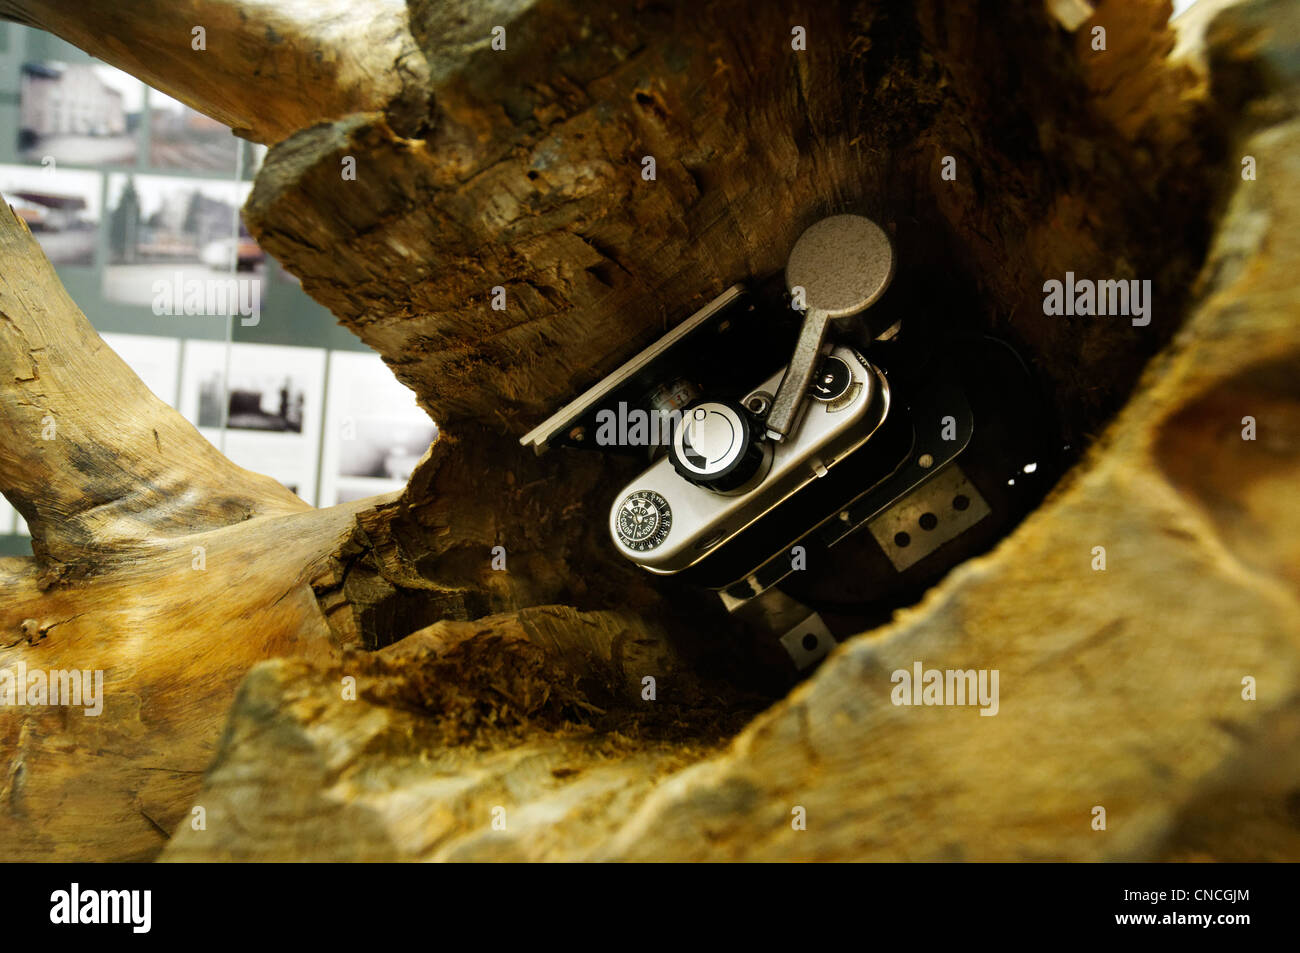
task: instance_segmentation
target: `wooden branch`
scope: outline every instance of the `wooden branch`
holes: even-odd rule
[[[275,480],[239,468],[226,459],[181,416],[158,399],[103,342],[68,295],[24,223],[6,205],[0,217],[0,367],[4,374],[0,405],[0,489],[29,522],[35,554],[52,567],[91,569],[107,558],[118,558],[157,546],[159,541],[247,520],[255,516],[294,512],[310,508]]]
[[[276,481],[234,466],[177,413],[158,400],[103,341],[69,297],[25,225],[7,206],[0,215],[0,487],[30,523],[36,558],[0,560],[0,670],[102,672],[102,711],[91,715],[64,707],[0,705],[0,855],[7,859],[150,859],[181,820],[210,757],[235,688],[254,662],[293,655],[331,665],[340,649],[384,636],[391,641],[442,617],[469,618],[574,582],[560,578],[572,546],[535,541],[551,562],[511,542],[514,575],[488,572],[485,557],[500,534],[498,513],[538,512],[544,479],[512,491],[513,474],[463,453],[425,471],[424,481],[474,486],[473,474],[489,469],[502,496],[484,495],[476,507],[441,506],[426,516],[447,521],[429,533],[446,539],[439,555],[463,568],[429,580],[414,565],[426,552],[420,538],[392,525],[405,516],[405,503],[390,495],[321,510],[310,508]],[[578,676],[592,653],[585,627],[571,641],[540,616],[530,631]],[[619,659],[645,658],[647,641],[619,647]],[[594,465],[583,480],[588,488],[601,478],[603,468]],[[462,637],[494,627],[462,623]],[[621,632],[617,614],[610,614],[604,631]],[[506,440],[535,469],[539,462]],[[627,567],[597,585],[631,575]],[[668,650],[660,639],[654,653],[661,661]]]
[[[246,522],[160,542],[147,559],[116,563],[72,585],[46,585],[34,559],[0,559],[0,672],[73,671],[102,672],[102,711],[92,716],[74,706],[0,707],[0,853],[6,859],[151,859],[186,813],[221,730],[221,725],[238,683],[253,664],[269,657],[300,656],[327,663],[339,644],[321,613],[312,585],[355,529],[356,514],[372,504],[362,501],[328,509],[254,518]]]
[[[271,656],[300,655],[324,659],[341,643],[323,617],[314,588],[334,570],[333,556],[355,532],[356,515],[374,505],[370,500],[316,511],[274,480],[233,465],[176,412],[157,399],[97,334],[69,297],[23,222],[6,206],[0,215],[0,489],[29,521],[35,558],[0,560],[0,670],[100,672],[103,681],[102,710],[93,715],[59,706],[0,707],[0,837],[6,856],[150,858],[163,841],[159,825],[173,825],[198,782],[235,686],[252,663]]]
[[[680,679],[701,706],[697,721],[631,719],[632,735],[584,720],[592,695],[574,693],[572,668],[591,664],[610,706],[629,701],[644,716],[637,675],[665,657],[677,634],[637,623],[689,599],[666,583],[621,584],[630,570],[603,562],[605,492],[620,484],[618,466],[554,454],[525,464],[513,437],[718,289],[778,269],[791,240],[809,221],[830,210],[866,211],[895,226],[902,267],[895,288],[918,309],[959,314],[972,328],[1009,332],[1029,352],[1062,404],[1066,439],[1096,432],[1122,402],[1145,359],[1176,331],[1203,250],[1217,133],[1202,127],[1182,77],[1143,62],[1164,55],[1163,3],[1096,4],[1112,20],[1112,56],[1098,57],[1048,18],[1041,0],[1003,4],[996,19],[954,3],[822,3],[801,17],[810,45],[790,50],[791,13],[780,6],[724,1],[690,10],[623,1],[486,6],[509,30],[509,49],[489,50],[480,21],[441,33],[447,0],[411,0],[411,27],[428,79],[352,93],[334,49],[313,74],[311,45],[329,32],[319,25],[287,33],[288,67],[278,64],[262,3],[178,5],[189,11],[243,9],[260,33],[216,31],[252,44],[211,83],[162,48],[175,41],[133,24],[140,51],[106,50],[144,72],[150,52],[175,91],[252,124],[265,97],[266,125],[245,130],[279,142],[271,151],[248,207],[249,226],[314,295],[373,346],[417,393],[452,438],[426,458],[400,498],[307,512],[220,461],[173,455],[185,429],[131,391],[121,434],[93,408],[114,407],[118,373],[38,267],[0,299],[0,367],[13,377],[0,413],[1,480],[38,524],[45,567],[95,570],[59,586],[33,561],[0,561],[0,666],[103,668],[111,691],[100,722],[57,711],[0,710],[0,840],[10,857],[151,857],[179,829],[176,856],[266,856],[322,844],[321,856],[850,857],[1152,857],[1161,834],[1244,758],[1296,765],[1294,740],[1269,735],[1271,719],[1295,722],[1298,346],[1290,310],[1298,262],[1292,128],[1235,143],[1271,173],[1238,187],[1188,332],[1078,477],[988,557],[954,572],[922,605],[836,653],[800,692],[784,700],[739,736],[738,743],[688,772],[677,771],[718,740],[735,698],[712,683]],[[1043,277],[1064,273],[1152,277],[1163,309],[1151,328],[1042,320]],[[890,699],[889,672],[923,658],[927,667],[1000,669],[1003,707],[996,719],[969,711],[902,712]],[[1279,82],[1257,29],[1218,53],[1208,88],[1240,92],[1228,106],[1253,122]],[[301,654],[246,681],[200,804],[230,822],[201,837],[180,823],[215,748],[220,711],[247,667],[261,657]],[[433,623],[415,639],[365,658],[365,704],[343,699],[335,648]],[[544,713],[469,755],[446,742],[463,700],[489,724],[502,712]],[[71,4],[0,0],[0,10],[53,10],[102,50],[105,19]],[[69,449],[31,450],[33,426],[74,420]],[[524,799],[504,836],[483,829],[502,789]],[[726,641],[726,623],[696,612],[685,630],[695,645]],[[1113,812],[1114,836],[1092,831],[1087,813],[1099,799]],[[925,793],[918,823],[894,822],[897,806]],[[1240,440],[1237,420],[1258,414],[1263,438]],[[429,786],[431,751],[457,785]],[[503,544],[509,573],[489,569],[486,548]],[[1110,572],[1092,572],[1091,548],[1109,548]],[[1259,700],[1244,700],[1240,676],[1259,677]],[[807,805],[811,825],[797,834],[791,804]],[[669,693],[682,674],[702,667],[665,665]],[[535,607],[570,601],[601,615]],[[957,157],[958,178],[938,174],[940,159]],[[504,312],[489,306],[492,288],[507,289]],[[356,160],[355,179],[340,177],[341,158]]]
[[[72,0],[0,0],[0,17],[45,29],[231,127],[238,136],[265,143],[277,142],[299,128],[359,111],[382,109],[395,101],[418,123],[426,66],[407,29],[404,0],[125,0],[105,4]],[[195,28],[203,29],[203,49],[196,49]]]
[[[458,657],[448,647],[473,645],[472,626],[438,626],[359,663],[357,702],[338,699],[338,667],[277,660],[250,672],[198,800],[218,822],[202,832],[181,826],[162,856],[177,861],[385,860],[1110,861],[1156,860],[1294,861],[1300,853],[1293,806],[1300,775],[1300,336],[1295,294],[1300,259],[1300,123],[1280,109],[1266,128],[1253,129],[1269,102],[1298,101],[1295,74],[1259,86],[1261,70],[1300,29],[1295,5],[1280,25],[1250,7],[1224,19],[1211,56],[1215,79],[1242,98],[1221,104],[1243,116],[1227,154],[1254,156],[1269,175],[1244,180],[1230,162],[1224,176],[1232,186],[1198,285],[1198,303],[1176,342],[1150,368],[1138,393],[1069,481],[992,553],[961,567],[891,626],[841,646],[802,687],[752,721],[721,752],[703,749],[714,736],[696,726],[671,739],[627,729],[614,736],[536,729],[504,739],[481,728],[504,703],[472,689],[473,677],[430,691],[429,678]],[[941,707],[902,705],[893,673],[911,674],[917,664],[930,671],[999,674],[997,713],[941,696]],[[466,723],[480,731],[468,746],[454,736]],[[622,671],[658,673],[644,657]],[[1279,27],[1261,42],[1263,23]]]

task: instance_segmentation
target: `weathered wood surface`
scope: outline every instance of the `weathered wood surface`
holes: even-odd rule
[[[6,859],[147,858],[156,853],[181,814],[211,756],[233,690],[254,661],[283,655],[324,656],[335,640],[321,616],[312,583],[329,575],[331,556],[351,533],[358,504],[315,512],[274,481],[232,465],[178,414],[159,402],[98,336],[67,295],[25,225],[6,207],[0,213],[0,364],[5,370],[0,401],[0,487],[30,523],[36,557],[0,559],[0,669],[103,671],[103,711],[92,717],[75,708],[0,707],[0,839]]]
[[[302,278],[304,288],[382,354],[444,428],[474,423],[519,434],[736,280],[778,272],[799,231],[832,209],[857,208],[889,224],[899,249],[899,285],[915,307],[966,312],[970,328],[993,327],[1024,342],[1051,378],[1069,433],[1088,432],[1115,410],[1143,363],[1171,333],[1204,238],[1203,142],[1187,133],[1198,104],[1179,98],[1179,71],[1143,70],[1173,43],[1161,26],[1164,4],[1105,4],[1095,19],[1110,26],[1108,53],[1093,57],[1084,40],[1054,27],[1038,3],[1009,4],[991,18],[964,4],[829,3],[791,10],[776,4],[717,3],[648,8],[627,1],[582,9],[553,1],[531,5],[508,22],[506,50],[478,49],[452,72],[431,78],[430,111],[417,137],[377,112],[306,129],[272,148],[245,211],[262,245]],[[1117,322],[1079,322],[1063,335],[1041,319],[1042,275],[1149,275],[1165,292],[1165,317],[1146,333]],[[411,20],[420,46],[434,62],[442,2],[411,0]],[[939,179],[944,155],[957,159],[957,181]],[[807,51],[790,49],[795,24],[807,30]],[[347,156],[357,159],[355,182],[340,177]],[[490,307],[494,287],[506,289],[506,310]],[[1129,80],[1140,73],[1144,95],[1134,102]],[[647,155],[656,159],[656,180],[642,178]]]
[[[1294,784],[1297,660],[1294,484],[1300,470],[1295,387],[1295,89],[1276,22],[1296,14],[1288,5],[1255,0],[1215,21],[1206,69],[1168,61],[1167,3],[1105,3],[1072,35],[1035,2],[1004,5],[995,21],[953,4],[830,3],[795,12],[730,2],[675,8],[616,2],[585,11],[557,1],[487,8],[508,30],[505,52],[471,39],[480,21],[441,31],[455,4],[410,0],[407,35],[370,45],[365,71],[387,56],[395,73],[371,95],[309,71],[321,28],[284,25],[256,3],[237,36],[274,26],[282,59],[232,59],[228,74],[201,77],[154,50],[155,81],[174,95],[273,143],[245,213],[257,238],[408,382],[445,433],[401,497],[317,512],[283,512],[274,493],[241,473],[150,512],[109,469],[102,509],[121,529],[24,497],[54,548],[4,565],[0,630],[23,635],[0,658],[111,670],[110,720],[4,712],[4,841],[11,856],[149,857],[175,829],[167,857],[1078,857],[1233,856],[1236,828],[1262,856],[1288,849],[1276,821]],[[578,455],[524,456],[514,437],[725,285],[777,270],[795,234],[824,212],[852,207],[889,223],[900,250],[902,299],[1013,337],[1051,381],[1065,440],[1088,440],[1123,402],[1146,359],[1169,343],[1133,402],[1065,488],[991,556],[965,566],[889,630],[861,637],[717,753],[754,703],[692,654],[729,638],[724,624],[670,586],[651,585],[601,550],[606,494],[626,469]],[[1152,326],[1042,316],[1042,281],[1064,274],[1151,278],[1161,293]],[[888,673],[919,659],[930,667],[999,667],[1004,688],[1000,715],[890,706]],[[95,19],[54,1],[0,0],[0,9],[69,34]],[[18,400],[0,407],[22,433],[32,420],[26,344],[6,337]],[[256,660],[280,656],[246,681],[219,745],[216,728],[234,683]],[[1272,178],[1240,182],[1238,154],[1250,150]],[[1240,807],[1207,827],[1204,806],[1223,794]],[[207,575],[188,569],[193,540],[210,540]],[[1108,25],[1108,52],[1095,56],[1085,38],[1092,23]],[[348,650],[419,631],[418,637],[365,657]],[[164,470],[135,426],[124,446]],[[220,504],[231,491],[252,498],[253,520]],[[653,704],[635,690],[642,673],[663,676]],[[40,294],[17,309],[22,327],[38,327]],[[0,472],[5,493],[27,493],[17,466]],[[1260,419],[1260,441],[1240,441],[1241,415]],[[1259,701],[1240,700],[1241,676],[1258,677]],[[509,572],[490,569],[490,546],[507,547]],[[1097,803],[1113,818],[1107,834],[1089,828]],[[1107,573],[1088,568],[1094,545],[1109,549]],[[349,670],[364,691],[354,702],[339,693]],[[809,831],[790,829],[792,806],[808,808]],[[186,824],[192,802],[206,807],[206,830]],[[808,50],[789,49],[793,24],[808,29]],[[938,177],[942,156],[958,158],[957,181]],[[145,43],[188,48],[188,31]],[[487,306],[495,285],[507,289],[506,311]],[[448,736],[448,726],[469,710],[471,729]],[[657,179],[641,178],[643,156],[656,156]],[[227,12],[218,0],[177,9]],[[552,683],[558,710],[534,690]],[[47,632],[29,645],[24,620]],[[514,820],[493,831],[492,807]],[[1170,345],[1190,303],[1196,316]]]
[[[231,713],[230,731],[197,800],[216,821],[201,831],[182,825],[163,855],[172,860],[273,858],[735,860],[1289,860],[1300,852],[1294,806],[1300,783],[1300,504],[1300,334],[1293,287],[1300,261],[1300,86],[1280,91],[1288,112],[1262,129],[1247,122],[1229,154],[1254,156],[1266,175],[1235,184],[1195,292],[1194,313],[1171,347],[1149,368],[1138,393],[1065,485],[992,554],[963,566],[896,624],[842,646],[809,682],[750,723],[722,752],[698,751],[696,763],[664,773],[656,743],[632,737],[616,758],[580,733],[536,731],[508,740],[481,728],[474,745],[440,739],[397,750],[412,731],[436,731],[438,717],[417,718],[376,688],[350,703],[337,700],[337,672],[304,663],[269,662],[252,673]],[[972,708],[894,706],[891,673],[918,661],[928,668],[1000,670],[998,715],[983,718]],[[1251,77],[1261,64],[1248,44],[1255,10],[1229,17],[1211,51],[1244,116],[1261,106]],[[385,670],[386,678],[421,682],[427,669]],[[1242,440],[1243,416],[1256,418],[1258,439]],[[1106,571],[1093,571],[1094,546],[1106,547]],[[806,830],[791,825],[796,807],[806,811]],[[1105,830],[1093,828],[1098,806],[1106,810]]]
[[[1121,404],[1142,365],[1173,333],[1204,246],[1215,145],[1183,67],[1161,62],[1174,37],[1163,29],[1164,4],[1105,4],[1095,18],[1111,26],[1106,56],[1094,56],[1083,40],[1053,25],[1039,3],[1007,6],[997,19],[956,4],[832,3],[790,13],[775,6],[721,2],[679,10],[618,3],[579,12],[557,2],[528,6],[507,23],[507,48],[471,50],[455,68],[431,75],[430,111],[418,135],[398,129],[391,114],[360,114],[295,133],[269,152],[244,213],[251,229],[306,289],[384,357],[451,438],[473,483],[439,472],[437,493],[411,493],[387,530],[404,542],[377,575],[395,583],[415,575],[506,586],[533,601],[599,609],[655,601],[644,580],[604,548],[606,493],[592,492],[597,482],[620,486],[632,471],[618,462],[598,465],[570,453],[535,462],[511,440],[734,281],[778,272],[798,231],[826,212],[856,207],[889,224],[900,254],[895,289],[911,315],[954,314],[969,330],[992,330],[1021,344],[1048,382],[1064,443],[1079,447]],[[1149,276],[1161,291],[1159,314],[1147,329],[1123,321],[1043,320],[1041,288],[1045,275]],[[503,475],[530,473],[531,500],[486,514],[494,541],[537,568],[553,558],[565,569],[485,582],[482,537],[442,532],[487,502],[512,498],[498,487]],[[413,32],[432,58],[440,4],[411,0]],[[1121,79],[1154,63],[1136,103]],[[812,38],[806,51],[791,50],[792,23]],[[609,580],[601,589],[574,593],[573,580]],[[959,163],[956,182],[938,174],[950,154]],[[493,288],[505,288],[507,309],[492,310]],[[643,158],[656,158],[656,179],[642,178]]]
[[[305,126],[369,109],[421,110],[426,81],[423,57],[412,42],[403,0],[367,0],[363,5],[346,0],[133,0],[129,3],[87,3],[80,0],[0,0],[0,17],[45,29],[231,127],[240,136],[261,143],[274,143]],[[462,4],[462,17],[475,4]]]
[[[275,480],[237,467],[224,457],[183,418],[160,401],[103,342],[63,288],[48,260],[17,215],[6,206],[0,212],[0,366],[8,370],[0,397],[0,487],[30,525],[33,549],[47,573],[89,573],[116,559],[130,560],[178,535],[187,535],[258,516],[297,512],[310,508]]]

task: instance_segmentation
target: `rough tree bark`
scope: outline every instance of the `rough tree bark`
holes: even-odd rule
[[[3,216],[1,488],[34,526],[35,560],[4,560],[0,663],[106,669],[109,708],[99,722],[4,710],[3,836],[8,856],[119,857],[173,857],[1147,857],[1230,853],[1228,831],[1250,829],[1260,855],[1288,850],[1282,811],[1297,763],[1297,509],[1285,491],[1300,474],[1295,322],[1295,83],[1260,24],[1297,16],[1285,3],[1247,2],[1212,22],[1209,60],[1172,59],[1167,2],[1103,3],[1083,22],[1061,14],[1062,4],[830,3],[800,5],[409,1],[327,6],[204,0],[130,3],[116,20],[61,0],[0,0],[0,14],[52,30],[272,147],[244,212],[255,237],[412,387],[443,433],[400,496],[307,511],[263,479],[233,468],[141,389],[77,314],[19,224]],[[646,581],[603,549],[604,511],[626,468],[582,455],[525,456],[516,436],[728,284],[776,272],[798,231],[823,214],[850,208],[888,222],[899,250],[901,300],[1013,338],[1050,382],[1062,439],[1077,448],[1101,433],[1154,353],[1143,388],[1063,488],[991,556],[963,567],[895,625],[846,645],[806,685],[739,730],[778,691],[726,653],[726,621],[688,592]],[[889,702],[889,672],[916,659],[932,667],[1001,668],[1005,703],[997,719],[902,715]],[[1159,309],[1152,325],[1043,318],[1042,281],[1065,273],[1153,280]],[[1236,161],[1246,150],[1270,163],[1272,178],[1243,184]],[[1088,824],[1098,802],[1118,818],[1114,837],[1097,837]],[[235,684],[258,659],[295,655],[255,668],[217,739]],[[1255,445],[1234,438],[1247,412],[1271,435]],[[1243,674],[1271,687],[1250,707],[1238,695]],[[205,831],[181,822],[196,796],[210,818]],[[647,706],[638,690],[644,674],[660,678],[660,701]],[[504,796],[514,819],[506,835],[488,825]],[[791,832],[793,804],[806,805],[817,827]],[[1087,555],[1102,543],[1114,570],[1092,574]],[[507,547],[510,572],[490,570],[491,546]],[[207,53],[191,48],[192,26],[207,27]],[[958,159],[956,182],[938,176],[944,155]],[[37,442],[44,417],[56,419],[58,439]],[[358,678],[358,701],[340,696],[342,676]],[[507,311],[488,307],[492,287],[506,287]],[[193,546],[207,546],[207,570],[191,569]],[[790,48],[794,25],[807,29],[807,50]],[[1104,54],[1089,43],[1095,25],[1108,32]]]

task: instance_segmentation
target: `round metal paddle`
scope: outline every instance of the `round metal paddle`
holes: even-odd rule
[[[892,245],[884,231],[871,220],[859,215],[843,214],[822,219],[803,232],[790,254],[786,269],[787,288],[796,296],[801,292],[806,309],[804,321],[794,352],[765,423],[768,436],[780,442],[790,435],[825,345],[826,332],[832,321],[841,325],[866,310],[882,296],[893,277],[895,260]]]

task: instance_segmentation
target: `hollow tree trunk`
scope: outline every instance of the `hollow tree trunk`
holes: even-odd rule
[[[1223,16],[1208,65],[1169,60],[1168,3],[1106,3],[1080,21],[1055,4],[829,3],[798,5],[517,2],[125,2],[109,15],[70,0],[0,0],[0,15],[47,28],[271,147],[244,213],[254,236],[412,389],[443,432],[402,495],[309,511],[268,480],[232,467],[137,382],[80,317],[17,219],[0,215],[1,488],[32,525],[35,559],[1,561],[0,664],[106,670],[107,705],[100,721],[0,710],[4,762],[2,834],[8,857],[150,857],[175,830],[168,857],[791,856],[1151,857],[1193,847],[1216,856],[1228,842],[1196,830],[1197,808],[1238,764],[1261,778],[1255,807],[1296,781],[1275,761],[1296,751],[1296,510],[1260,502],[1300,473],[1300,395],[1285,370],[1300,354],[1286,295],[1295,275],[1294,87],[1253,40],[1263,17],[1295,17],[1284,5],[1255,1]],[[726,622],[696,594],[648,582],[604,550],[605,496],[629,474],[621,464],[580,456],[526,456],[516,437],[727,285],[777,272],[795,236],[818,216],[851,208],[888,223],[899,251],[902,299],[1015,339],[1050,383],[1063,440],[1077,447],[1101,431],[1160,347],[1139,395],[1067,486],[993,555],[961,570],[887,631],[854,641],[723,750],[771,686],[724,651]],[[998,719],[903,720],[889,703],[888,672],[919,657],[930,667],[1001,668],[1008,694]],[[1154,280],[1161,308],[1151,326],[1045,319],[1041,283],[1066,272]],[[1272,423],[1267,467],[1233,436],[1245,408]],[[894,824],[890,811],[922,791],[946,791],[921,823]],[[1247,145],[1279,171],[1246,192],[1235,163]],[[1099,798],[1122,820],[1113,839],[1097,838],[1087,824]],[[506,789],[519,822],[504,838],[487,829]],[[1123,568],[1094,575],[1087,554],[1104,543]],[[792,804],[821,819],[802,841],[788,824]],[[1273,686],[1253,707],[1239,700],[1243,674]],[[247,679],[217,744],[235,686],[256,661],[282,656]],[[183,822],[196,798],[213,820],[201,831]],[[639,694],[645,674],[666,685],[661,704]],[[492,570],[490,549],[507,550],[509,571]],[[338,691],[346,675],[360,680],[356,702]],[[1091,48],[1095,25],[1107,27],[1108,50]],[[206,27],[206,51],[192,49],[192,26]],[[1264,536],[1247,544],[1234,512]]]

